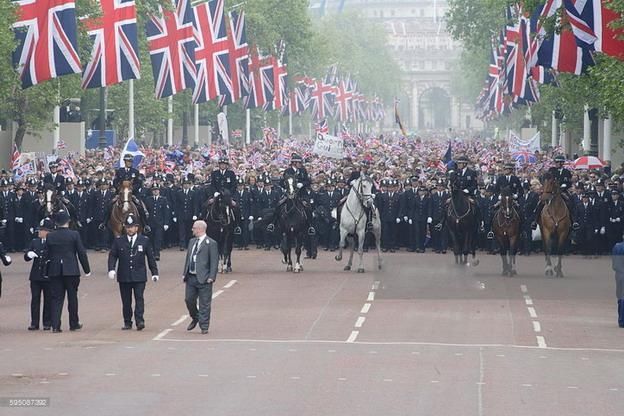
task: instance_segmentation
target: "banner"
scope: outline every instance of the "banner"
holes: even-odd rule
[[[322,133],[317,133],[316,138],[315,145],[314,143],[313,153],[318,155],[336,159],[342,159],[344,156],[344,140],[341,138]]]
[[[217,119],[219,130],[220,135],[223,140],[223,144],[227,147],[229,147],[229,134],[227,117],[224,112],[222,112],[217,115]]]
[[[509,132],[509,140],[508,142],[509,148],[512,158],[518,166],[537,162],[537,158],[535,152],[540,150],[541,146],[541,136],[539,131],[530,139],[526,141],[522,140],[518,134],[511,130]]]

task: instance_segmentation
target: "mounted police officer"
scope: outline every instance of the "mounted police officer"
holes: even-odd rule
[[[153,282],[157,282],[159,278],[158,268],[149,238],[138,233],[139,220],[130,213],[124,222],[125,234],[116,238],[109,253],[108,260],[108,277],[113,280],[117,276],[122,303],[122,311],[124,322],[123,330],[128,330],[132,328],[132,318],[133,314],[132,305],[133,293],[135,303],[134,316],[137,330],[140,331],[145,328],[144,311],[144,292],[147,280],[146,261],[150,270]]]
[[[549,168],[548,173],[553,176],[556,181],[559,185],[563,199],[568,209],[573,229],[577,231],[580,227],[579,223],[576,221],[575,208],[573,201],[568,192],[572,184],[572,173],[568,169],[564,167],[565,160],[565,156],[561,155],[558,155],[554,157],[555,166]],[[544,206],[544,202],[540,199],[536,207],[534,214],[534,219],[531,225],[532,229],[537,229],[537,220],[540,218],[541,212]]]
[[[474,201],[474,196],[476,195],[477,187],[477,172],[474,170],[468,167],[469,160],[466,156],[462,155],[456,159],[457,169],[456,173],[458,182],[458,187],[467,195]]]
[[[138,170],[133,167],[134,156],[130,153],[126,153],[123,157],[123,164],[125,165],[119,168],[115,171],[115,176],[113,181],[113,185],[117,190],[120,184],[124,181],[128,181],[132,183],[133,193],[138,193],[138,191],[142,185],[140,178],[140,174]]]
[[[211,182],[212,190],[216,193],[222,194],[227,189],[232,196],[236,190],[237,183],[235,174],[229,167],[229,160],[227,156],[224,155],[219,158],[219,168],[214,170],[211,174]],[[214,195],[216,198],[218,195]]]
[[[58,173],[57,174],[58,164],[56,161],[51,161],[48,165],[50,172],[46,173],[43,180],[44,184],[51,184],[60,196],[65,190],[65,179],[62,174]]]
[[[498,176],[495,186],[495,190],[494,191],[496,195],[501,195],[502,190],[508,190],[515,200],[518,200],[523,194],[523,190],[522,185],[520,180],[513,172],[515,165],[509,162],[504,165],[504,174]]]

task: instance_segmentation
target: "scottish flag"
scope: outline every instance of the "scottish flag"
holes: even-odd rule
[[[119,166],[124,166],[123,161],[123,156],[127,154],[132,154],[134,158],[133,163],[133,168],[137,168],[143,160],[145,156],[143,152],[140,151],[138,146],[134,139],[130,138],[126,143],[123,150],[120,155]]]

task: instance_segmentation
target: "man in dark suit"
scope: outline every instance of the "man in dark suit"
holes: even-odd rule
[[[52,325],[51,308],[50,280],[47,273],[48,251],[46,244],[46,238],[49,232],[54,230],[54,223],[48,218],[42,219],[37,229],[38,237],[31,240],[24,255],[25,262],[33,261],[29,276],[31,293],[31,323],[27,330],[33,331],[39,329],[41,314],[41,298],[43,293],[43,314],[42,318],[43,330],[50,330]]]
[[[49,260],[48,269],[48,275],[51,281],[50,285],[52,300],[52,324],[53,332],[57,333],[61,332],[61,315],[66,293],[67,292],[70,330],[74,331],[82,328],[78,315],[78,288],[80,281],[80,271],[78,263],[81,265],[86,277],[90,277],[90,268],[87,254],[78,232],[69,229],[70,216],[66,211],[60,211],[56,216],[57,230],[49,234],[46,239]]]
[[[146,259],[151,273],[153,282],[157,282],[159,278],[158,268],[149,238],[138,233],[139,221],[133,214],[129,214],[125,221],[124,226],[126,234],[116,238],[109,253],[108,260],[108,277],[113,280],[117,276],[122,303],[122,311],[124,322],[123,330],[132,329],[132,298],[134,292],[135,308],[134,313],[136,328],[139,332],[145,328],[144,311],[144,292],[147,280]],[[117,265],[117,271],[114,270]]]
[[[199,322],[202,334],[207,334],[209,329],[211,311],[212,289],[217,276],[218,262],[218,250],[217,243],[206,235],[206,222],[199,220],[194,222],[192,229],[194,237],[189,242],[183,270],[183,280],[186,284],[185,301],[189,314],[192,320],[186,330],[193,330]]]

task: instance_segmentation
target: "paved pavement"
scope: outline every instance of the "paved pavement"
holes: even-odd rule
[[[617,327],[614,285],[609,258],[565,257],[564,264],[565,279],[545,278],[543,256],[519,257],[517,277],[501,277],[498,257],[482,255],[479,267],[454,267],[452,255],[394,253],[384,255],[384,270],[374,271],[373,255],[366,256],[367,273],[342,272],[343,263],[334,262],[333,253],[321,252],[318,259],[304,261],[305,271],[298,275],[286,272],[277,251],[234,251],[234,274],[220,275],[214,291],[213,318],[208,336],[188,331],[180,271],[184,253],[173,250],[162,252],[160,282],[147,284],[145,331],[121,331],[121,308],[117,285],[106,277],[104,253],[89,253],[94,275],[80,283],[80,315],[84,330],[59,334],[25,331],[29,323],[28,266],[15,254],[15,264],[3,270],[5,279],[0,308],[0,400],[12,397],[50,397],[49,408],[0,409],[0,415],[167,415],[180,414],[293,416],[346,415],[624,415],[624,330]]]

